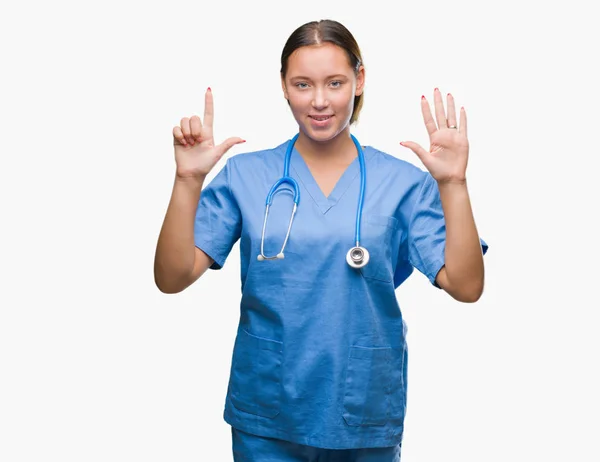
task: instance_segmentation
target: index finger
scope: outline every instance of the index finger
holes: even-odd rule
[[[206,90],[205,99],[205,105],[203,125],[207,128],[212,132],[214,113],[214,109],[212,92],[210,87]]]

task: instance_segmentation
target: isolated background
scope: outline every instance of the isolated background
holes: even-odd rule
[[[165,296],[155,287],[152,274],[155,245],[170,196],[174,174],[172,129],[184,116],[203,115],[204,90],[210,85],[214,91],[216,140],[238,135],[248,140],[227,155],[272,147],[292,137],[297,127],[279,88],[279,57],[285,41],[295,28],[312,19],[332,18],[350,28],[362,48],[367,72],[364,110],[353,133],[364,143],[420,165],[415,155],[397,143],[408,139],[429,146],[420,110],[422,93],[432,102],[435,86],[466,107],[471,151],[467,178],[479,233],[488,243],[485,292],[478,304],[461,304],[435,288],[417,271],[397,292],[408,327],[409,357],[408,407],[402,461],[598,461],[598,412],[598,240],[594,217],[598,209],[598,118],[597,21],[583,1],[559,2],[512,1],[497,3],[458,0],[390,3],[378,2],[162,2],[25,2],[1,7],[0,34],[4,69],[0,77],[1,146],[0,309],[0,461],[232,461],[230,427],[221,419],[239,310],[239,257],[237,244],[221,272],[210,272],[182,294]]]

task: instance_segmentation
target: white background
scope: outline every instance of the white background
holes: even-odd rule
[[[231,461],[231,434],[222,414],[239,308],[239,260],[237,244],[222,271],[208,273],[182,294],[164,295],[153,284],[154,250],[175,177],[171,129],[185,116],[202,115],[205,88],[214,89],[216,141],[237,135],[248,140],[227,155],[272,147],[292,137],[297,127],[279,88],[279,57],[285,41],[294,29],[309,20],[331,18],[346,24],[360,44],[367,69],[365,106],[354,133],[362,142],[419,165],[416,155],[397,143],[408,139],[430,147],[419,107],[422,93],[431,101],[436,86],[466,107],[471,151],[467,178],[479,233],[488,243],[485,293],[477,304],[462,304],[432,287],[418,271],[397,291],[409,331],[409,385],[403,462],[598,461],[599,400],[598,279],[597,185],[598,127],[597,17],[582,2],[460,1],[399,3],[367,2],[160,2],[24,2],[1,9],[0,24],[3,70],[0,76],[1,145],[0,461]]]

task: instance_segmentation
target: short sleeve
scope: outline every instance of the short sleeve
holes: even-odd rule
[[[437,183],[430,173],[426,172],[422,186],[415,202],[409,225],[409,233],[408,242],[410,263],[428,278],[435,287],[439,287],[435,282],[438,273],[445,263],[445,255],[446,229],[440,195]],[[483,255],[487,252],[488,244],[480,238]]]
[[[231,192],[229,181],[229,159],[226,164],[202,191],[195,216],[194,233],[195,246],[202,250],[216,262],[209,268],[213,269],[221,269],[235,242],[240,238],[241,228],[241,214],[236,201]]]

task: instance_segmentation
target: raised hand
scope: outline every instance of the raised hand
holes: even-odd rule
[[[457,123],[455,105],[453,96],[448,93],[447,100],[448,113],[446,117],[440,91],[436,88],[434,92],[434,100],[437,125],[432,116],[429,104],[423,95],[421,102],[421,108],[425,124],[430,140],[430,147],[428,152],[418,144],[411,141],[406,141],[399,143],[412,150],[417,155],[433,177],[438,183],[447,182],[455,182],[464,183],[466,179],[466,171],[468,159],[469,147],[467,136],[467,123],[465,110],[461,107],[460,118],[460,127]]]
[[[205,99],[204,122],[196,114],[189,118],[185,117],[181,119],[180,126],[175,126],[173,131],[175,158],[177,167],[177,176],[181,178],[204,178],[227,151],[236,144],[246,142],[238,137],[228,138],[219,145],[215,145],[213,137],[213,127],[214,109],[212,92],[210,88],[206,90]]]

